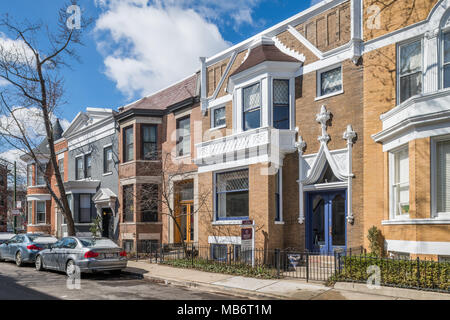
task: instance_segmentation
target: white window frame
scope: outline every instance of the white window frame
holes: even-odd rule
[[[210,118],[211,123],[210,124],[210,130],[216,130],[224,128],[226,128],[226,113],[225,114],[225,125],[215,126],[214,111],[221,108],[224,108],[226,112],[226,104],[220,104],[220,105],[212,107],[210,110],[211,114]]]
[[[34,222],[35,220],[36,225],[45,225],[46,223],[46,217],[47,211],[46,213],[47,208],[46,201],[44,200],[40,201],[37,201],[35,202],[36,208],[34,211],[35,211],[35,217]],[[38,203],[39,203],[42,202],[44,203],[44,222],[38,222]]]
[[[263,114],[265,112],[267,112],[267,108],[264,108],[264,104],[263,87],[264,83],[263,83],[262,79],[258,79],[258,80],[248,83],[243,84],[239,89],[241,90],[240,101],[241,108],[240,109],[240,116],[241,120],[240,129],[243,132],[249,131],[264,127]],[[258,128],[256,128],[245,130],[244,125],[245,125],[244,108],[244,90],[253,86],[257,84],[259,84],[260,93],[260,98],[261,104],[259,108],[260,110],[260,123]]]
[[[395,154],[405,150],[409,151],[408,152],[408,161],[410,160],[409,145],[408,143],[389,151],[389,220],[403,220],[410,219],[410,214],[396,215],[395,201],[394,190],[394,181],[396,172],[395,171]],[[408,173],[408,189],[410,192],[411,181]],[[409,205],[411,209],[411,198],[409,198]],[[399,201],[398,205],[401,203]]]
[[[75,157],[75,180],[77,181],[81,181],[85,180],[85,164],[84,155],[79,155]],[[83,178],[78,177],[78,169],[77,162],[79,158],[81,158],[81,162],[83,166]]]
[[[440,57],[439,66],[440,88],[445,90],[444,85],[444,77],[445,57],[444,53],[445,53],[444,39],[444,35],[445,33],[449,33],[450,35],[450,27],[445,27],[447,28],[443,28],[440,32],[439,45],[439,52]],[[450,65],[450,62],[448,62],[447,65]],[[449,87],[445,89],[450,89],[450,87]]]
[[[338,95],[343,94],[344,92],[344,85],[343,68],[342,63],[339,63],[320,70],[317,70],[316,75],[316,96],[315,101],[319,100],[324,99]],[[329,94],[323,95],[322,94],[322,89],[321,84],[322,74],[329,71],[333,70],[339,68],[340,68],[341,72],[341,90]]]
[[[431,218],[437,218],[450,219],[450,212],[437,212],[437,143],[443,141],[450,141],[450,135],[443,135],[445,136],[433,137],[431,140],[431,152],[430,157],[431,165],[430,163],[431,171],[431,212]]]
[[[114,153],[113,146],[112,144],[108,144],[103,147],[102,154],[103,159],[102,166],[103,167],[102,170],[103,174],[101,175],[105,176],[112,175],[114,167],[111,171],[105,172],[105,160],[106,162],[105,154],[105,149],[110,148],[111,148],[112,156],[113,168],[114,166]]]
[[[420,41],[421,43],[421,65],[422,69],[421,71],[422,75],[421,84],[421,93],[425,92],[424,91],[425,72],[424,71],[425,64],[424,55],[424,40],[423,36],[419,36],[421,37],[417,37],[396,44],[396,56],[397,54],[396,63],[396,102],[398,106],[401,100],[400,91],[400,68],[401,58],[400,51],[401,47],[408,45],[415,42]],[[415,96],[412,96],[401,103],[404,103],[410,99]],[[410,75],[412,74],[407,74]]]
[[[39,164],[37,163],[35,163],[35,182],[34,186],[40,186],[38,187],[45,186],[46,186],[45,181],[45,175],[46,174],[42,173],[44,181],[44,184],[39,184],[39,178],[38,180],[39,174],[38,172],[40,171],[39,168]],[[42,163],[43,165],[45,164],[43,163]]]
[[[274,106],[273,95],[274,89],[273,91],[274,80],[285,80],[289,81],[289,129],[281,129],[284,130],[293,130],[295,127],[295,77],[272,76],[270,79],[270,90],[268,90],[269,98],[268,96],[269,106],[269,111],[268,109],[269,117],[269,123],[273,128],[273,118]]]

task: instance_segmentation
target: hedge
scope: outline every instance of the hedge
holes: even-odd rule
[[[348,257],[342,256],[339,270],[331,280],[338,281],[347,281],[366,282],[370,274],[368,274],[368,267],[375,265],[380,268],[381,281],[381,285],[411,288],[432,289],[450,292],[450,262],[442,262],[418,260],[407,260],[383,258],[361,255],[363,256],[354,256]]]

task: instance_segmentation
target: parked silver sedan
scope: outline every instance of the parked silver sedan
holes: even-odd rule
[[[65,237],[53,245],[49,248],[38,253],[35,264],[36,270],[40,271],[44,269],[48,269],[66,272],[67,276],[71,276],[78,272],[82,273],[91,272],[95,272],[110,271],[117,274],[127,267],[126,253],[112,241],[106,238],[93,238],[71,237]]]
[[[0,246],[0,261],[5,260],[16,261],[17,266],[21,267],[25,263],[35,263],[36,254],[40,251],[47,248],[52,244],[56,243],[58,239],[50,235],[43,234],[37,233],[31,234],[20,234],[16,235],[2,244]]]

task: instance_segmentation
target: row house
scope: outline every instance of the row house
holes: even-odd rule
[[[200,142],[201,126],[201,116],[199,100],[199,75],[195,74],[171,86],[119,109],[116,120],[120,128],[119,141],[119,200],[121,204],[119,211],[120,227],[120,240],[126,251],[147,250],[152,244],[165,243],[198,242],[198,205],[194,196],[197,184],[196,166],[192,162],[195,138]]]
[[[212,254],[220,259],[226,247],[241,248],[241,225],[243,220],[253,220],[256,229],[255,244],[257,248],[297,248],[326,253],[362,246],[368,247],[367,232],[373,225],[381,231],[386,251],[394,256],[423,257],[446,260],[450,255],[450,170],[449,105],[450,0],[428,0],[383,2],[371,0],[328,0],[320,3],[238,44],[211,57],[201,59],[201,108],[203,119],[202,141],[196,145],[195,163],[198,167],[198,195],[213,191],[207,207],[199,213],[199,244],[213,246]]]
[[[255,247],[268,249],[283,248],[295,248],[326,253],[358,246],[363,243],[364,223],[363,196],[363,147],[366,137],[363,133],[363,67],[361,62],[360,7],[356,1],[324,1],[214,56],[201,59],[201,106],[203,119],[203,139],[196,147],[200,194],[213,190],[206,210],[200,210],[200,245],[212,245],[212,256],[221,259],[226,247],[233,247],[237,253],[241,248],[241,225],[243,220],[252,220],[255,226]]]
[[[117,142],[118,134],[114,117],[114,111],[110,109],[92,108],[87,108],[85,112],[79,112],[64,133],[58,120],[53,126],[56,156],[75,225],[76,235],[81,236],[87,236],[91,235],[90,229],[96,217],[100,217],[102,236],[118,240],[118,185],[118,159]],[[34,151],[39,163],[35,164],[34,160],[28,153],[20,158],[27,163],[27,206],[28,220],[27,231],[48,233],[60,237],[67,235],[67,226],[58,206],[51,196],[47,186],[47,181],[57,196],[59,195],[53,168],[49,163],[49,153],[48,144],[46,138]]]

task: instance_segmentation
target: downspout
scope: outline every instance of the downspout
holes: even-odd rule
[[[203,116],[206,114],[207,108],[207,80],[206,61],[206,57],[200,57],[201,67],[200,76],[201,74],[201,80],[200,97],[202,114]]]
[[[297,148],[299,155],[299,176],[298,180],[299,190],[299,215],[298,220],[299,224],[303,224],[305,220],[304,207],[304,200],[303,185],[302,181],[303,177],[303,160],[302,158],[304,150],[306,146],[306,142],[302,140],[304,139],[299,135],[298,140],[295,144],[296,149]],[[298,128],[295,129],[298,131]]]
[[[348,185],[347,186],[347,206],[348,210],[347,219],[348,223],[353,224],[354,220],[352,208],[352,181],[353,177],[352,168],[352,151],[353,141],[356,137],[356,132],[353,130],[351,125],[348,125],[346,131],[343,135],[343,139],[347,140],[347,158],[348,168],[347,177],[348,175],[347,181]]]

